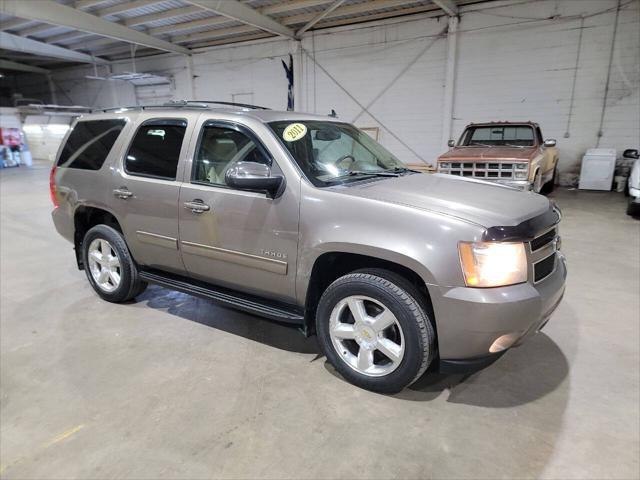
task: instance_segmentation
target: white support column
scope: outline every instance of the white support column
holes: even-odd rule
[[[109,80],[108,82],[111,96],[112,106],[115,108],[120,106],[118,94],[117,89],[117,85],[118,81],[114,80]],[[108,65],[108,77],[112,76],[114,72],[113,65]]]
[[[50,97],[51,103],[55,104],[56,105],[58,104],[57,97],[55,89],[55,85],[51,73],[47,73],[46,75],[50,92]]]
[[[306,112],[306,106],[304,100],[303,79],[304,75],[303,68],[303,58],[302,41],[292,41],[295,46],[295,51],[293,54],[294,86],[294,111],[301,112]]]
[[[442,148],[446,150],[448,140],[451,139],[454,106],[456,73],[457,55],[457,42],[459,18],[454,16],[448,17],[447,48],[447,54],[445,78],[442,126]]]
[[[193,57],[191,55],[187,55],[185,58],[187,78],[188,84],[189,96],[188,100],[196,100],[196,93],[194,73]]]

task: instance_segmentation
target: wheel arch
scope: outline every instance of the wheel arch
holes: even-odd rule
[[[75,209],[73,218],[74,232],[74,247],[78,268],[83,271],[84,267],[81,253],[82,249],[82,242],[87,231],[96,225],[102,224],[110,226],[122,234],[123,232],[121,225],[114,213],[107,209],[90,205],[80,205]]]
[[[423,301],[435,330],[436,326],[428,284],[424,278],[424,274],[419,274],[415,269],[381,256],[376,256],[346,251],[336,250],[322,253],[315,259],[304,296],[305,302],[305,328],[308,333],[312,333],[315,327],[315,315],[318,302],[322,294],[331,283],[342,276],[357,270],[368,268],[384,269],[401,276],[410,283],[422,294],[422,298],[417,300]]]

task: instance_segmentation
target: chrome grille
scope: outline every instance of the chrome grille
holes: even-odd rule
[[[523,180],[527,178],[528,167],[527,163],[519,162],[440,162],[438,165],[438,172],[442,173],[468,177],[487,179],[513,179],[515,178]],[[515,172],[523,172],[518,176]]]

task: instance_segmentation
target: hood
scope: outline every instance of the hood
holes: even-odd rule
[[[441,155],[438,159],[440,161],[456,161],[454,160],[471,161],[500,160],[529,161],[534,157],[538,149],[537,147],[506,147],[502,146],[490,147],[480,147],[476,146],[466,147],[453,147],[447,152]]]
[[[497,226],[514,226],[548,211],[551,204],[546,197],[530,192],[526,192],[488,182],[443,174],[413,174],[395,178],[382,179],[374,182],[339,187],[342,193],[427,210],[460,218],[483,226],[487,228]]]

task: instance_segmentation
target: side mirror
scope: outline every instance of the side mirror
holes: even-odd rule
[[[261,163],[251,162],[238,162],[229,168],[225,175],[226,184],[231,187],[239,190],[262,191],[267,193],[269,197],[275,198],[281,194],[284,183],[284,177],[277,175],[271,176],[271,168],[267,165]]]
[[[544,147],[548,147],[547,148],[551,147],[555,147],[557,142],[555,139],[548,139],[544,141]]]
[[[626,149],[623,153],[623,157],[626,158],[635,159],[639,159],[640,155],[637,149]]]
[[[448,142],[448,146],[451,147],[455,147],[455,140],[451,139]]]

